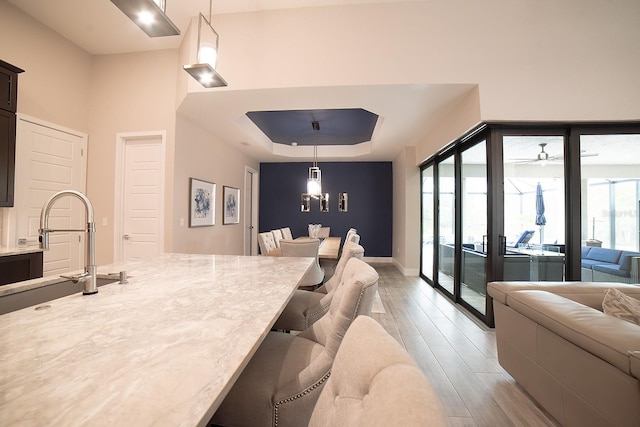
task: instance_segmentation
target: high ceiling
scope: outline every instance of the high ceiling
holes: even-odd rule
[[[206,0],[166,0],[166,14],[177,27],[182,30],[182,35],[150,39],[108,0],[9,0],[9,2],[73,42],[91,54],[109,54],[178,48],[192,17],[202,13],[208,16],[210,3]],[[354,4],[389,3],[402,3],[408,0],[213,0],[211,4],[215,24],[215,15],[257,11]],[[411,0],[413,2],[427,0]]]
[[[244,91],[224,90],[189,94],[180,106],[178,114],[187,117],[224,141],[260,161],[305,161],[313,157],[312,147],[282,145],[271,139],[245,114],[250,111],[364,109],[378,116],[371,140],[355,145],[325,145],[318,148],[318,158],[322,161],[356,160],[361,161],[392,161],[404,146],[417,144],[427,128],[437,120],[446,108],[456,102],[473,88],[471,84],[353,86],[251,90]],[[166,14],[183,33],[178,36],[150,38],[108,0],[8,0],[12,4],[91,54],[112,54],[178,48],[192,18],[200,12],[208,14],[209,2],[205,0],[166,0]],[[214,0],[211,7],[215,26],[215,15],[266,10],[374,3],[400,3],[408,0]],[[295,142],[296,137],[294,133],[289,136],[280,133],[279,137]],[[322,103],[310,104],[308,100],[322,99]],[[304,125],[311,129],[311,125],[305,121]]]

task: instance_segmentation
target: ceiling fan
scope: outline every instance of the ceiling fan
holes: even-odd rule
[[[558,161],[563,159],[563,154],[555,155],[551,155],[547,152],[545,150],[547,143],[539,143],[540,151],[534,158],[515,158],[511,159],[511,163],[521,164],[534,163],[539,162],[543,165],[550,161]],[[584,150],[581,150],[580,157],[591,157],[598,156],[600,153],[588,153]]]

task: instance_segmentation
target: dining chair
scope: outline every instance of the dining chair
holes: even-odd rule
[[[306,329],[312,324],[322,317],[329,309],[336,289],[342,278],[346,264],[352,258],[362,259],[364,255],[364,249],[362,246],[349,242],[345,247],[342,255],[339,260],[334,274],[329,281],[329,287],[332,290],[327,293],[304,290],[296,290],[280,316],[273,326],[274,329],[291,331],[292,330],[301,331]],[[327,284],[322,285],[326,288]]]
[[[274,242],[277,248],[281,247],[279,242],[283,239],[283,235],[281,229],[274,229],[276,230],[271,230],[274,240]]]
[[[226,426],[307,426],[319,395],[331,372],[332,364],[344,336],[353,320],[360,315],[370,315],[378,283],[378,274],[370,265],[353,257],[346,265],[341,284],[337,289],[328,312],[306,330],[297,335],[270,331],[267,335],[211,419],[211,424]]]
[[[286,227],[281,229],[282,235],[283,235],[283,239],[289,240],[293,240],[292,232],[291,231],[290,227]]]
[[[359,316],[352,322],[343,339],[334,361],[330,376],[322,390],[313,411],[308,426],[313,427],[337,426],[374,427],[400,426],[407,427],[443,427],[448,425],[443,406],[426,376],[411,357],[379,323],[367,316]]]
[[[330,236],[330,227],[321,227],[318,232],[318,238],[326,238]]]
[[[270,232],[263,232],[258,234],[258,240],[260,251],[262,255],[268,255],[272,251],[276,249],[275,242],[273,238],[273,234]]]
[[[319,256],[318,252],[320,243],[319,239],[305,238],[306,239],[292,240],[280,240],[280,246],[282,257],[314,257],[315,261],[303,276],[299,282],[299,287],[312,287],[322,283],[324,276],[324,271],[319,264]]]

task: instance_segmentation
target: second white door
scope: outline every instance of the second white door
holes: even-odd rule
[[[164,251],[163,215],[164,195],[164,133],[152,133],[148,134],[122,134],[118,137],[120,156],[121,185],[116,187],[122,190],[120,197],[116,194],[117,201],[116,206],[120,206],[120,212],[116,212],[116,260],[125,261],[142,259],[159,255]]]

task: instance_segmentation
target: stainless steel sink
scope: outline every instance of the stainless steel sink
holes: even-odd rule
[[[76,293],[84,292],[84,284],[81,282],[76,282],[61,277],[58,281],[52,282],[40,287],[10,294],[0,297],[0,315],[24,308],[38,305],[49,301]],[[97,287],[120,281],[118,275],[105,275],[97,274]]]

